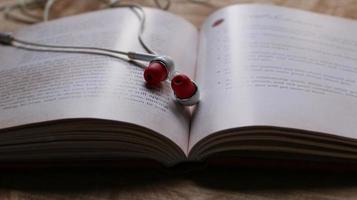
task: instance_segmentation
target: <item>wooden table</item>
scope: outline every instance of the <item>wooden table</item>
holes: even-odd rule
[[[256,200],[281,199],[287,200],[300,199],[318,199],[322,200],[333,199],[357,199],[357,173],[309,171],[304,171],[232,168],[224,169],[210,168],[187,172],[158,169],[118,169],[78,168],[62,169],[2,171],[0,175],[0,200],[40,199],[45,200],[59,199],[64,200],[74,199],[79,200],[90,200],[98,199],[102,200],[125,199],[133,200],[138,199],[212,199],[252,199]],[[175,0],[170,11],[183,16],[198,26],[213,11],[228,4],[257,2],[281,5],[309,10],[317,12],[357,19],[357,0],[244,0],[210,1],[210,5],[195,4],[184,1]],[[69,7],[70,0],[62,0],[54,6],[54,17],[90,10],[96,9],[98,4],[88,0],[77,0],[74,7]],[[0,17],[0,31],[12,31],[24,26],[6,21]],[[135,1],[148,5],[153,5],[151,1]],[[11,0],[0,0],[0,4],[7,2]]]

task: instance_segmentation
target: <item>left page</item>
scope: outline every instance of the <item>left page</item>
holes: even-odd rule
[[[146,89],[143,77],[143,69],[130,64],[123,60],[96,55],[28,51],[11,47],[0,46],[0,129],[28,124],[54,120],[80,118],[89,118],[113,120],[137,125],[145,127],[163,135],[179,146],[186,153],[188,140],[190,116],[183,107],[179,106],[172,101],[169,83],[164,83],[161,88],[154,90]],[[16,38],[38,43],[56,45],[100,47],[122,51],[128,51],[145,52],[138,42],[139,21],[136,15],[128,8],[119,8],[65,18],[28,27],[15,33]],[[183,19],[172,14],[155,9],[145,8],[147,19],[143,39],[150,47],[160,54],[171,56],[175,60],[177,69],[193,77],[195,69],[197,36],[197,31],[195,27]]]

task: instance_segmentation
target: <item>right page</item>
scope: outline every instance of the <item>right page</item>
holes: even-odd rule
[[[197,81],[202,91],[202,99],[197,109],[192,125],[190,143],[190,149],[201,140],[216,132],[235,128],[251,126],[265,126],[284,127],[325,133],[357,139],[357,22],[351,20],[317,14],[288,8],[260,5],[236,5],[219,10],[207,19],[201,30],[198,62]]]

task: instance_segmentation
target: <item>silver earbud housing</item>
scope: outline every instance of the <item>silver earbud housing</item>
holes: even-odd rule
[[[186,106],[191,106],[197,104],[200,100],[200,94],[199,89],[196,83],[193,81],[194,84],[196,88],[196,90],[194,94],[194,95],[189,98],[181,99],[177,97],[176,96],[174,93],[174,100],[180,104]]]
[[[150,61],[150,63],[154,62],[158,62],[162,63],[165,67],[168,73],[168,79],[171,80],[175,73],[175,68],[173,60],[170,57],[166,56],[158,56],[156,57]]]

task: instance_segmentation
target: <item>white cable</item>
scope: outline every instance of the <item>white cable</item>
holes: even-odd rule
[[[27,23],[30,24],[38,22],[38,17],[27,13],[29,6],[41,6],[44,2],[43,21],[48,21],[50,17],[51,9],[56,0],[17,0],[16,4],[8,4],[0,7],[0,12],[4,10],[5,17],[12,20],[23,23]],[[121,4],[121,0],[97,0],[104,3],[105,3],[108,8],[119,7],[126,7],[131,9],[137,16],[140,22],[140,27],[138,36],[138,40],[141,45],[148,53],[152,54],[156,54],[154,50],[147,46],[143,39],[143,36],[145,28],[146,16],[143,7],[137,4]],[[161,4],[159,0],[154,0],[154,2],[158,8],[165,10],[169,9],[171,5],[171,0],[165,0],[167,4]],[[23,14],[28,17],[32,18],[32,21],[24,18],[13,15],[12,11],[16,9],[23,9]],[[189,0],[189,1],[197,3],[206,0]]]
[[[31,18],[32,19],[38,21],[36,22],[40,22],[42,19],[42,17],[38,15],[36,15],[32,13],[30,8],[29,7],[26,3],[26,0],[20,0],[19,10],[20,10],[23,15]],[[37,5],[37,8],[38,8],[37,2],[36,4],[33,5]],[[36,7],[36,6],[34,6],[34,10]]]
[[[118,3],[114,3],[107,6],[111,7],[109,8],[125,7],[132,9],[132,10],[137,16],[140,22],[140,26],[139,30],[138,39],[140,43],[140,44],[148,53],[152,54],[156,54],[157,53],[153,50],[144,42],[143,37],[144,32],[145,28],[146,18],[145,12],[142,6],[141,6],[137,4],[120,4],[119,1],[115,1]]]
[[[51,10],[56,1],[57,0],[16,0],[16,3],[8,3],[0,6],[0,12],[4,12],[5,16],[11,16],[7,19],[13,20],[17,22],[29,24],[35,23],[43,21],[48,21],[51,16]],[[157,8],[164,10],[168,10],[171,6],[172,0],[153,0]],[[38,19],[38,16],[31,14],[31,9],[38,8],[41,7],[43,10],[43,15],[41,20]],[[103,3],[108,7],[115,4],[116,5],[120,4],[121,0],[96,0]],[[186,0],[195,3],[199,3],[203,5],[208,4],[208,0]],[[24,15],[21,17],[15,16],[12,12],[17,10],[22,10]],[[29,17],[34,20],[28,20],[23,17]],[[162,2],[166,1],[166,3]]]
[[[158,8],[162,9],[163,10],[168,10],[171,6],[171,2],[172,4],[171,0],[166,0],[166,4],[164,5],[163,6],[160,2],[160,0],[154,0],[154,2]]]
[[[12,46],[28,50],[36,51],[55,52],[74,53],[91,54],[108,56],[130,62],[142,68],[146,68],[146,66],[139,62],[132,60],[133,59],[147,60],[152,58],[152,55],[133,52],[128,52],[109,49],[103,48],[92,47],[80,46],[72,46],[52,45],[36,43],[26,41],[15,38],[11,33],[0,32],[0,44],[8,46]],[[127,58],[122,58],[123,55],[127,56]]]
[[[48,21],[50,16],[50,12],[52,7],[56,0],[47,0],[47,1],[44,8],[43,17],[43,21]]]
[[[17,22],[25,24],[33,24],[39,22],[36,20],[31,20],[27,18],[16,16],[18,15],[14,15],[12,11],[18,8],[17,6],[19,5],[10,5],[8,6],[7,6],[3,12],[4,12],[5,19],[7,19]]]

